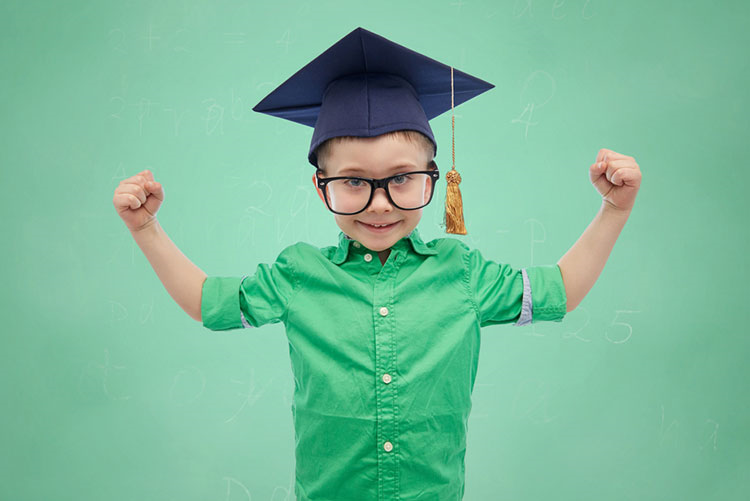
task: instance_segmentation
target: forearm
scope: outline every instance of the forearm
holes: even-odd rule
[[[201,321],[201,300],[202,288],[206,275],[203,271],[194,264],[180,251],[163,230],[158,221],[154,221],[152,225],[139,231],[130,231],[134,239],[150,263],[159,278],[171,296],[185,312],[197,321]]]
[[[630,210],[626,212],[613,209],[606,203],[604,203],[593,220],[576,242],[557,263],[560,267],[567,297],[567,312],[571,311],[577,307],[596,282],[608,258],[615,243],[630,214]]]

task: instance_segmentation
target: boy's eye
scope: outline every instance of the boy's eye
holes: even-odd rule
[[[347,179],[346,182],[348,184],[352,187],[358,187],[362,186],[363,181],[361,179],[349,178],[351,179]]]
[[[403,175],[399,175],[395,177],[390,181],[396,184],[402,184],[406,182],[408,178],[408,176]]]

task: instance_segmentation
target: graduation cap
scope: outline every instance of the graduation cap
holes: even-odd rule
[[[489,83],[448,66],[360,27],[349,33],[285,81],[255,106],[253,110],[314,128],[308,156],[309,163],[318,167],[316,149],[327,139],[342,136],[371,137],[398,130],[416,130],[429,137],[437,153],[437,145],[428,121],[450,109],[494,87]],[[453,167],[446,177],[448,184],[446,207],[446,232],[465,234],[459,187],[460,177]]]

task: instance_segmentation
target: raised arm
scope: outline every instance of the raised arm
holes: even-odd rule
[[[631,212],[641,181],[641,172],[633,157],[622,155],[611,150],[601,149],[596,161],[590,168],[589,172],[592,183],[602,196],[602,206],[593,220],[576,242],[557,263],[560,268],[566,292],[568,313],[576,308],[591,289],[598,278],[608,258],[615,243]]]
[[[164,231],[155,217],[164,200],[164,191],[162,185],[154,180],[153,175],[148,169],[140,173],[122,181],[115,191],[113,198],[113,204],[140,248],[145,255],[161,281],[171,296],[185,312],[197,321],[201,321],[201,298],[203,283],[207,275],[186,257],[171,240]]]

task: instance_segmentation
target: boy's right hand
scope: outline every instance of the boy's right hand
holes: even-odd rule
[[[156,215],[164,199],[164,191],[161,184],[154,181],[153,174],[147,169],[121,182],[119,186],[115,189],[113,203],[118,213],[131,232],[139,231],[153,224],[156,219]]]

